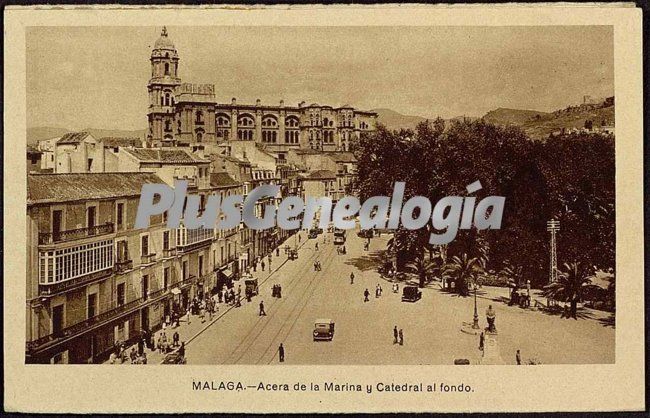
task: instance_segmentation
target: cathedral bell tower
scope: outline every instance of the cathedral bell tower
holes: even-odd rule
[[[175,96],[177,87],[182,83],[178,75],[178,56],[175,46],[168,37],[167,28],[163,27],[160,37],[156,40],[151,55],[151,78],[147,86],[149,95],[148,123],[147,142],[149,146],[173,145],[175,133],[178,129],[175,120]]]

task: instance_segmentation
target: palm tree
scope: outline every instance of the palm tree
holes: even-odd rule
[[[419,279],[419,286],[421,289],[425,285],[430,274],[436,267],[436,263],[430,259],[427,259],[424,254],[420,254],[415,257],[415,259],[408,263],[412,267],[413,267],[417,274]]]
[[[468,296],[469,292],[469,283],[476,284],[479,276],[484,270],[484,267],[479,258],[469,258],[466,253],[463,253],[461,257],[455,256],[451,258],[451,263],[447,264],[443,272],[443,276],[454,281],[456,290],[462,296]]]
[[[548,298],[570,303],[570,316],[577,320],[577,302],[582,299],[583,294],[587,291],[592,290],[596,287],[590,283],[592,275],[589,269],[581,267],[580,263],[574,262],[572,263],[565,263],[563,270],[559,272],[558,280],[545,286],[543,291],[543,295]]]

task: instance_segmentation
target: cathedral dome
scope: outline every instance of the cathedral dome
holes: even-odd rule
[[[175,47],[171,40],[168,37],[167,31],[166,27],[163,27],[161,34],[161,35],[156,41],[154,47],[154,49],[160,49],[175,50]]]

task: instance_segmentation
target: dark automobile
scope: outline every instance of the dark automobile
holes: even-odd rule
[[[372,229],[361,229],[357,234],[359,237],[364,238],[372,238],[374,234]]]
[[[310,239],[314,239],[318,237],[319,231],[318,233],[318,229],[314,228],[311,228],[308,234],[308,238]]]
[[[187,360],[183,357],[177,352],[173,352],[166,355],[162,363],[163,364],[185,364]]]
[[[420,299],[422,295],[420,290],[415,286],[406,286],[403,288],[402,301],[414,302]]]
[[[313,334],[313,340],[317,341],[321,340],[330,341],[333,339],[334,331],[335,324],[333,320],[329,319],[320,319],[315,321],[314,329]]]

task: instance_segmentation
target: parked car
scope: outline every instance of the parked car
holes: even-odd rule
[[[315,239],[317,238],[319,234],[318,229],[314,228],[311,228],[308,234],[308,238],[311,239]]]
[[[415,286],[406,286],[403,288],[402,301],[414,302],[420,299],[422,295],[420,290]]]
[[[372,229],[361,229],[357,234],[359,237],[364,238],[372,238],[374,234]]]
[[[333,339],[335,324],[333,320],[329,319],[319,319],[315,321],[313,336],[313,340],[316,341],[323,340],[330,341]]]
[[[334,240],[334,244],[337,245],[341,245],[345,244],[346,240],[345,236],[335,236]]]
[[[294,260],[298,258],[298,251],[294,249],[291,249],[289,252],[289,256],[287,257],[291,260]]]

